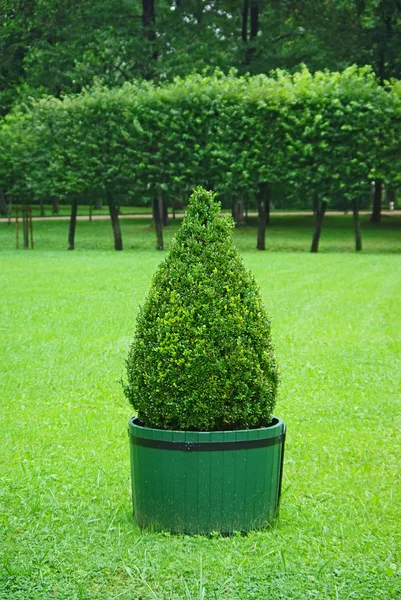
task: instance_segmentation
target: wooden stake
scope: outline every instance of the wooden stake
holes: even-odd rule
[[[32,213],[31,206],[28,206],[28,213],[29,223],[30,235],[31,245],[31,249],[34,249],[33,232]]]
[[[18,224],[19,226],[18,219],[18,206],[14,207],[16,208],[16,249],[20,248],[19,247],[19,239]]]
[[[22,209],[22,211],[23,233],[24,249],[28,249],[29,247],[29,235],[28,216],[28,212],[26,203],[24,202]]]

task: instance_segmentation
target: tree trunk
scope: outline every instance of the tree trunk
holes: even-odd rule
[[[75,237],[76,221],[78,206],[78,198],[74,198],[72,201],[70,221],[69,229],[68,244],[68,250],[74,250],[75,244]]]
[[[122,238],[119,220],[118,215],[118,209],[115,203],[113,195],[111,191],[108,188],[106,191],[106,195],[109,211],[113,233],[114,239],[114,248],[116,251],[120,251],[123,249]]]
[[[18,205],[16,205],[15,210],[16,233],[16,249],[19,249],[19,210]]]
[[[41,196],[40,201],[40,216],[43,217],[45,216],[45,214],[43,198]]]
[[[265,250],[265,234],[267,223],[267,207],[270,202],[270,189],[267,183],[264,182],[259,185],[258,204],[258,225],[257,248],[259,250]]]
[[[313,213],[315,217],[316,218],[318,214],[319,210],[319,205],[318,198],[314,196],[312,205],[313,207]]]
[[[156,40],[155,19],[156,21],[155,4],[155,0],[142,0],[142,14],[143,36],[146,41],[154,44]],[[153,79],[153,70],[151,66],[149,67],[148,72],[144,73],[144,79]],[[156,61],[158,57],[158,53],[155,47],[152,54],[152,60]]]
[[[268,189],[266,197],[266,222],[268,226],[270,224],[270,220],[271,202],[271,189],[268,185]]]
[[[33,231],[32,212],[31,206],[28,206],[27,216],[29,221],[29,231],[31,243],[31,249],[34,249]]]
[[[375,180],[374,191],[373,209],[371,217],[371,223],[380,223],[381,219],[382,201],[382,181],[378,179],[379,180]]]
[[[352,202],[353,217],[355,236],[355,245],[356,251],[361,251],[362,249],[362,245],[360,225],[359,214],[358,201],[354,199]]]
[[[166,199],[163,199],[162,197],[162,208],[163,222],[163,226],[169,226],[168,208]]]
[[[378,66],[379,84],[379,85],[384,86],[384,83],[387,78],[386,75],[386,58],[385,53],[382,46],[379,46]]]
[[[28,211],[28,207],[26,203],[27,202],[24,202],[22,208],[23,230],[23,243],[24,249],[28,249],[29,247],[29,226]]]
[[[142,22],[146,39],[153,40],[155,39],[155,33],[154,29],[155,19],[155,0],[142,0]]]
[[[251,0],[250,11],[250,39],[252,40],[256,38],[258,34],[259,28],[259,0]]]
[[[102,209],[103,205],[102,199],[100,198],[96,198],[95,205],[95,209],[99,210]]]
[[[162,210],[161,202],[162,204],[161,198],[152,198],[152,206],[153,220],[155,227],[156,231],[157,243],[157,247],[156,245],[157,250],[164,250],[163,240],[162,221]]]
[[[316,208],[317,213],[316,214],[316,225],[312,242],[311,251],[313,253],[317,253],[318,249],[323,220],[326,210],[328,202],[324,199],[321,204],[320,209],[317,202],[313,204]]]
[[[244,0],[243,4],[242,15],[242,41],[247,44],[248,38],[248,24],[249,4],[249,0]]]
[[[59,212],[59,200],[57,197],[53,196],[52,196],[51,200],[52,204],[52,213],[53,215],[57,215]]]
[[[237,198],[233,198],[232,207],[232,215],[236,226],[238,227],[245,226],[244,211],[243,201]]]
[[[0,187],[0,214],[4,216],[7,214],[7,205],[5,196],[3,191]]]
[[[12,200],[10,197],[8,205],[8,222],[9,226],[11,224],[12,216]]]
[[[244,64],[249,65],[255,52],[255,47],[248,47],[248,42],[254,41],[257,37],[259,29],[259,14],[260,10],[259,5],[259,0],[244,0],[242,7],[242,32],[241,34],[242,40],[247,46],[244,57]],[[248,35],[248,20],[250,23],[249,37]]]

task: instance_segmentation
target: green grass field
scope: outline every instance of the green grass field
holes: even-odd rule
[[[272,215],[271,223],[266,233],[266,249],[275,252],[309,252],[314,228],[314,219],[312,215]],[[371,225],[368,215],[361,215],[363,253],[401,253],[401,213],[395,213],[389,216],[384,214],[381,225]],[[327,253],[353,252],[355,246],[352,219],[352,215],[327,215],[325,219],[318,252]],[[113,246],[112,231],[109,219],[89,221],[85,219],[77,221],[75,241],[76,250],[111,250]],[[155,234],[150,218],[131,219],[125,218],[120,220],[124,246],[125,250],[139,252],[154,251],[156,244]],[[69,226],[69,221],[33,221],[34,246],[36,250],[46,250],[53,251],[66,249]],[[249,217],[247,227],[236,229],[234,235],[238,247],[243,251],[254,251],[256,247],[256,231],[257,219]],[[16,249],[16,232],[15,223],[0,222],[0,251]],[[166,247],[179,226],[180,219],[175,219],[164,231]],[[19,244],[22,249],[22,227],[19,223]]]
[[[363,222],[363,253],[354,253],[351,219],[347,216],[326,219],[319,255],[309,255],[312,221],[309,217],[277,217],[267,236],[269,252],[256,252],[256,229],[252,226],[233,232],[245,262],[257,278],[273,322],[273,335],[282,372],[282,386],[275,414],[286,420],[288,433],[281,510],[278,522],[266,531],[228,537],[190,537],[139,531],[132,520],[127,422],[131,412],[119,384],[138,309],[146,294],[152,273],[165,254],[155,250],[155,235],[148,222],[122,221],[125,251],[114,253],[109,222],[78,222],[75,252],[65,252],[68,222],[34,223],[35,250],[15,250],[15,227],[0,223],[0,336],[1,443],[0,476],[0,598],[15,600],[75,599],[124,600],[218,600],[323,599],[396,600],[401,597],[401,491],[399,470],[401,445],[401,265],[401,219],[391,216],[379,228]],[[177,225],[165,230],[166,246]]]
[[[52,206],[47,204],[43,205],[43,214],[41,214],[41,209],[40,205],[31,205],[32,216],[37,217],[70,216],[71,210],[71,206],[68,204],[59,204],[59,209],[57,215],[54,215]],[[135,206],[123,206],[120,210],[120,214],[147,214],[151,213],[151,208],[148,206],[141,207]],[[102,215],[109,215],[109,210],[107,204],[103,204],[101,208],[97,208],[92,204],[92,212],[93,216]],[[78,210],[78,215],[87,216],[89,217],[90,209],[89,205],[79,205]],[[16,207],[12,206],[12,216],[15,217]],[[19,216],[21,218],[21,205],[18,206]]]

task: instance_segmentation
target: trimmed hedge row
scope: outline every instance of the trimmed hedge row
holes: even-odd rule
[[[380,179],[389,186],[398,186],[401,171],[400,164],[401,83],[393,82],[381,87],[370,68],[351,67],[341,73],[319,72],[313,75],[305,69],[294,75],[279,71],[272,76],[239,77],[233,72],[226,76],[219,72],[210,78],[195,74],[159,87],[147,82],[127,84],[117,89],[95,87],[75,96],[67,96],[60,100],[48,98],[15,108],[0,124],[0,187],[8,196],[17,198],[82,197],[95,189],[111,196],[121,194],[149,204],[156,198],[178,199],[188,197],[190,189],[199,184],[218,191],[223,199],[256,198],[263,184],[279,184],[293,200],[307,197],[310,207],[341,196],[343,205],[356,203],[369,192],[372,179]]]

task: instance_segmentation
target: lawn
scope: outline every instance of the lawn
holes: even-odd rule
[[[314,228],[314,219],[312,215],[289,215],[272,215],[271,224],[266,231],[266,248],[270,251],[309,252]],[[371,225],[368,215],[361,215],[363,253],[401,253],[401,213],[394,213],[390,215],[384,215],[380,225]],[[324,253],[352,252],[355,246],[352,219],[352,215],[326,215],[318,251]],[[75,240],[76,250],[109,250],[113,248],[113,241],[110,220],[106,219],[90,221],[86,219],[77,221]],[[124,249],[138,251],[154,251],[156,244],[156,238],[151,219],[142,217],[137,219],[124,218],[120,220]],[[33,221],[34,247],[38,250],[65,250],[67,245],[69,221],[45,221]],[[239,228],[235,231],[235,241],[242,251],[253,251],[256,247],[256,231],[257,221],[256,217],[249,217],[247,227]],[[16,232],[15,223],[0,222],[0,251],[16,249]],[[171,225],[164,229],[164,237],[167,247],[181,220],[171,220]],[[20,221],[19,228],[19,247],[23,246],[22,226]]]
[[[54,215],[52,206],[47,204],[43,205],[43,212],[41,215],[41,207],[38,205],[31,205],[32,217],[51,217],[56,216],[69,217],[71,213],[71,204],[59,204],[59,209],[57,215]],[[151,208],[148,206],[141,207],[135,206],[123,206],[120,210],[120,214],[147,214],[151,213]],[[109,209],[106,203],[101,208],[97,208],[92,204],[92,216],[103,215],[109,215]],[[87,216],[89,220],[90,206],[88,205],[79,205],[78,210],[78,215]],[[20,219],[22,212],[22,208],[19,204],[18,209]],[[16,207],[12,206],[12,215],[15,216],[16,211]]]
[[[393,216],[377,228],[363,222],[364,252],[355,254],[349,216],[328,218],[319,255],[309,255],[312,221],[309,217],[277,217],[267,236],[269,252],[256,252],[256,229],[252,226],[234,232],[246,264],[256,276],[273,322],[273,335],[282,372],[282,384],[276,414],[286,420],[288,433],[280,520],[268,530],[229,537],[176,536],[140,531],[132,521],[127,424],[131,411],[123,396],[120,381],[139,303],[143,302],[152,274],[165,253],[155,251],[155,237],[149,222],[123,221],[125,251],[113,252],[109,222],[78,222],[75,252],[65,252],[68,222],[34,223],[35,251],[15,250],[14,226],[0,224],[0,283],[2,294],[0,321],[1,456],[0,461],[0,599],[196,600],[354,599],[395,600],[401,597],[401,490],[399,472],[401,444],[401,330],[400,285],[401,221]],[[165,231],[166,245],[177,227]]]

